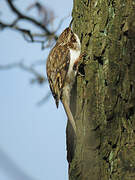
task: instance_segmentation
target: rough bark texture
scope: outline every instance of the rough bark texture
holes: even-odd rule
[[[75,117],[77,128],[77,137],[73,137],[73,132],[68,132],[72,129],[67,126],[67,146],[69,166],[69,180],[135,180],[135,0],[74,0],[73,16],[74,20],[73,25],[73,29],[80,37],[82,45],[82,52],[86,52],[86,55],[82,60],[80,67],[80,71],[85,75],[83,76],[78,75],[77,80],[76,93],[74,96],[74,104],[71,105],[72,110]]]

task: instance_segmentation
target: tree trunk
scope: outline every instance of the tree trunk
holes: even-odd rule
[[[82,53],[85,52],[85,54],[80,65],[79,70],[82,75],[78,74],[75,91],[71,98],[75,102],[70,105],[75,118],[77,129],[77,136],[73,138],[73,133],[69,124],[67,127],[67,155],[69,163],[69,180],[135,180],[135,0],[74,0],[73,17],[74,18],[73,25],[74,32],[78,34],[82,44]]]

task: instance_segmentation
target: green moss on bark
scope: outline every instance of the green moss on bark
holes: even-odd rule
[[[76,89],[75,108],[71,107],[74,114],[78,131],[77,132],[77,136],[74,141],[73,153],[69,163],[69,180],[134,180],[135,178],[135,98],[135,20],[135,3],[131,0],[122,0],[118,1],[114,0],[96,0],[74,0],[73,16],[74,20],[73,25],[73,30],[77,33],[81,40],[82,46],[82,52],[86,52],[86,56],[82,59],[81,66],[85,72],[85,76],[78,75]],[[68,140],[70,141],[70,136],[68,136]]]

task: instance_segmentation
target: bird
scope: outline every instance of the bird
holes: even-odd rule
[[[55,45],[50,52],[46,63],[46,70],[49,83],[52,94],[55,100],[56,105],[57,109],[59,105],[59,101],[61,100],[68,118],[72,126],[75,133],[76,135],[76,126],[75,121],[70,108],[70,100],[71,90],[75,81],[78,69],[78,65],[81,58],[81,45],[80,40],[77,34],[72,31],[71,27],[67,27],[60,35]]]

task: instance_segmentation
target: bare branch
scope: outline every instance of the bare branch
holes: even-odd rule
[[[43,63],[45,63],[43,60],[42,61],[38,61],[34,63],[30,66],[26,66],[23,62],[15,63],[17,62],[5,65],[0,65],[0,70],[7,70],[15,68],[21,68],[21,69],[34,75],[36,77],[31,79],[31,83],[33,83],[38,82],[40,85],[47,82],[47,78],[46,78],[41,74],[34,69],[35,66],[39,65],[43,65]],[[47,101],[51,94],[50,90],[47,94],[46,92],[46,95],[37,102],[37,105],[40,106],[42,105]]]
[[[45,60],[38,60],[31,64],[31,67],[34,67],[37,66],[35,67],[45,65]]]
[[[53,42],[53,40],[54,38],[50,36],[49,37],[45,35],[47,34],[41,34],[33,33],[29,30],[27,29],[21,28],[18,26],[13,24],[16,22],[14,22],[10,24],[5,23],[1,21],[0,22],[0,29],[9,28],[10,28],[21,33],[23,37],[26,41],[30,43],[32,42],[41,43],[42,50],[43,49],[48,48],[52,46]],[[39,37],[43,38],[43,40],[37,40],[34,38]],[[46,41],[47,43],[45,46]]]
[[[43,105],[49,98],[51,94],[50,90],[37,104],[39,106]]]
[[[32,177],[26,173],[24,171],[19,165],[20,164],[16,164],[16,162],[4,151],[2,150],[4,149],[0,149],[0,167],[1,171],[2,171],[7,174],[4,175],[7,175],[10,179],[11,180],[19,179],[20,180],[36,180],[34,179],[36,178]]]
[[[0,29],[2,30],[8,28],[12,29],[21,33],[26,41],[31,43],[32,42],[40,43],[41,44],[41,48],[43,49],[51,47],[53,44],[57,39],[56,31],[52,32],[47,28],[48,23],[52,23],[48,21],[50,20],[51,22],[51,13],[50,11],[50,15],[48,15],[46,14],[48,13],[44,6],[40,4],[36,3],[35,3],[37,7],[38,4],[38,12],[42,7],[42,11],[45,13],[44,16],[46,16],[46,25],[44,20],[41,22],[31,17],[24,14],[17,8],[13,2],[13,0],[6,0],[6,1],[13,13],[17,16],[13,21],[14,22],[9,23],[3,22],[4,21],[0,20]],[[35,25],[40,29],[41,29],[41,33],[34,33],[29,29],[25,28],[21,28],[18,24],[21,20],[26,20],[26,21]]]
[[[34,8],[36,8],[40,17],[41,17],[42,24],[46,25],[46,26],[51,23],[53,22],[54,18],[54,12],[48,8],[47,8],[42,4],[40,4],[42,3],[37,1],[35,2],[28,7],[27,9],[28,11]]]
[[[1,21],[0,22],[0,27],[1,29],[6,28],[11,28],[17,31],[22,33],[23,34],[28,35],[32,43],[34,40],[30,30],[24,29],[19,27],[13,24],[15,24],[15,22],[14,22],[11,24],[7,24]]]
[[[49,28],[53,20],[54,16],[53,12],[50,9],[50,11],[45,7],[38,2],[33,3],[33,5],[29,6],[28,10],[33,9],[31,8],[36,7],[39,14],[39,18],[38,20],[35,18],[31,17],[20,11],[21,10],[15,6],[14,0],[6,0],[7,4],[11,10],[14,15],[16,15],[15,19],[10,22],[7,23],[7,21],[0,20],[0,30],[3,30],[7,28],[14,30],[22,34],[24,38],[27,42],[34,42],[41,43],[42,47],[42,49],[47,48],[52,46],[54,42],[58,39],[58,36],[56,34],[57,31],[60,27],[65,18],[61,20],[61,21],[56,31],[50,31]],[[0,65],[0,70],[7,70],[15,68],[19,68],[35,76],[31,79],[31,83],[35,83],[36,82],[40,84],[42,84],[46,82],[47,81],[46,77],[39,72],[38,71],[36,67],[39,65],[41,65],[45,64],[45,61],[39,61],[28,66],[21,61],[21,62],[18,63],[18,62],[13,63],[4,65]],[[33,29],[28,29],[23,25],[19,23],[23,21],[23,20],[36,26],[40,31],[38,31],[38,33],[33,32]],[[38,103],[38,105],[42,105],[50,96],[50,92],[48,92]]]
[[[56,41],[58,38],[54,33],[55,32],[50,32],[48,28],[46,26],[39,22],[35,19],[31,17],[25,15],[17,9],[15,5],[14,5],[12,0],[6,0],[9,6],[13,12],[14,13],[17,15],[18,19],[26,20],[27,21],[32,23],[38,27],[40,27],[46,34],[46,36],[53,36]]]
[[[56,30],[55,29],[55,33],[60,29],[63,23],[66,19],[67,18],[71,15],[69,15],[61,19]]]
[[[42,84],[46,82],[47,80],[43,75],[36,71],[37,70],[32,67],[34,66],[27,66],[22,62],[18,62],[20,63],[13,63],[5,65],[0,65],[0,70],[7,70],[15,68],[21,68],[21,69],[30,73],[34,75],[35,77],[36,78],[32,79],[31,83],[32,81],[32,83],[37,82],[40,84]]]

